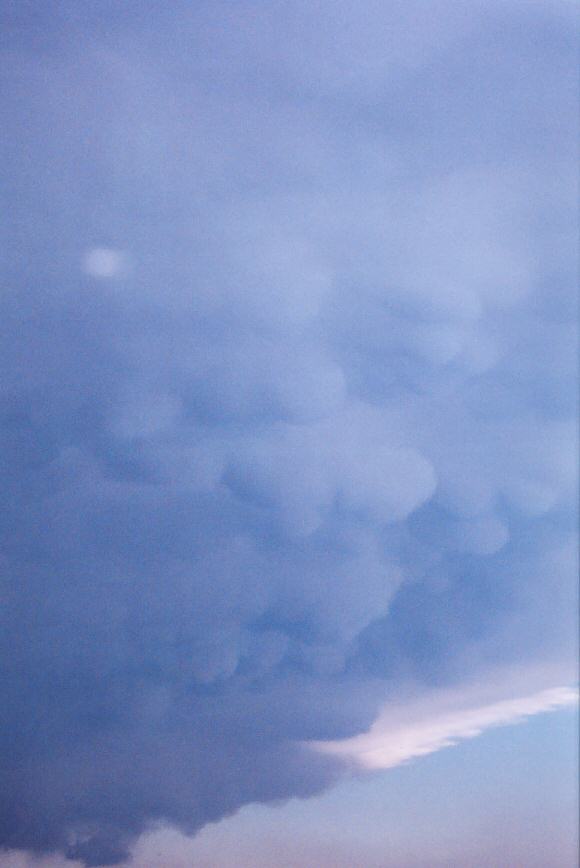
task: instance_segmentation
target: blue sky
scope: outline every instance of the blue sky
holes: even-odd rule
[[[567,0],[445,0],[218,2],[81,2],[3,3],[1,58],[5,127],[0,174],[8,206],[1,221],[3,290],[0,300],[1,593],[0,864],[12,868],[37,857],[54,864],[160,866],[197,864],[225,868],[243,857],[255,868],[303,837],[304,849],[288,856],[293,868],[347,865],[390,868],[389,847],[397,846],[396,867],[518,864],[571,865],[573,783],[558,770],[575,762],[572,740],[577,669],[577,101],[575,9]],[[504,822],[491,852],[487,839]]]

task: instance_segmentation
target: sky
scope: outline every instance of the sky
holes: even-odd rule
[[[137,868],[498,868],[573,868],[576,853],[578,625],[577,466],[577,14],[569,0],[254,1],[106,0],[0,2],[0,75],[2,94],[0,292],[0,867],[125,865]]]

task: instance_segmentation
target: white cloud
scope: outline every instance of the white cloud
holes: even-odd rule
[[[479,685],[465,690],[442,691],[406,703],[387,706],[369,732],[346,740],[315,744],[318,749],[353,760],[356,765],[367,770],[388,769],[454,745],[463,740],[477,737],[493,727],[517,724],[534,715],[574,706],[578,703],[578,689],[567,686],[545,688],[526,695],[519,694],[506,698],[489,699],[489,687]],[[498,688],[499,696],[503,692]]]

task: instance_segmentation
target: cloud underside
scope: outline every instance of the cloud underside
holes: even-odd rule
[[[0,71],[6,84],[5,137],[0,173],[13,218],[4,226],[0,303],[0,847],[40,854],[61,853],[88,866],[122,864],[141,834],[163,822],[190,834],[247,804],[311,795],[336,782],[351,760],[310,746],[363,737],[385,706],[405,693],[478,681],[480,670],[517,660],[565,666],[576,657],[576,350],[573,232],[576,216],[575,55],[565,17],[549,4],[466,2],[321,2],[124,4],[51,2],[10,5],[0,13],[11,47],[0,49]],[[416,732],[404,751],[429,748],[487,725],[479,714],[516,714],[516,709],[483,707],[469,719],[443,716],[434,732]]]

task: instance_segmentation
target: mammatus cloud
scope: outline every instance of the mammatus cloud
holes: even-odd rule
[[[82,3],[12,4],[1,11],[11,44],[0,49],[7,132],[0,171],[13,213],[4,233],[0,303],[1,590],[0,639],[0,847],[40,854],[60,852],[89,866],[120,864],[151,825],[167,823],[189,834],[249,803],[312,795],[336,781],[346,763],[307,744],[348,739],[368,730],[383,706],[410,682],[421,687],[469,681],[495,661],[568,659],[575,652],[576,339],[571,226],[575,220],[575,56],[565,24],[540,5],[423,3],[397,2],[361,10],[349,3],[194,4]]]

